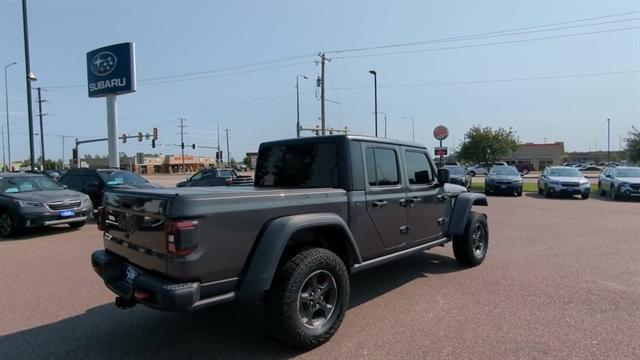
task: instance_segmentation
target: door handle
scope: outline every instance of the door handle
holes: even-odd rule
[[[372,203],[372,207],[382,208],[388,204],[387,201],[383,200],[379,200],[377,201],[373,201]]]
[[[442,202],[446,201],[449,197],[447,194],[440,194],[442,195],[438,195],[437,198],[438,201]]]
[[[409,199],[403,198],[399,200],[399,202],[400,206],[405,207],[406,207],[411,203],[407,201]]]

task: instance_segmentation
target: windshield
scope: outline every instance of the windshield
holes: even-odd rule
[[[0,193],[21,193],[34,191],[53,190],[61,190],[65,188],[63,186],[44,176],[26,176],[22,177],[12,177],[0,178]]]
[[[135,185],[147,183],[148,181],[141,177],[137,175],[127,171],[115,171],[111,173],[101,172],[97,172],[107,185],[113,186],[124,185]]]
[[[640,177],[640,168],[635,168],[631,169],[617,169],[616,173],[616,177]]]
[[[555,168],[550,170],[550,172],[549,176],[554,177],[582,177],[582,175],[579,170],[578,170],[574,168]]]
[[[510,166],[493,166],[490,172],[490,175],[500,175],[515,176],[519,176],[519,175],[518,171],[514,168]]]
[[[223,177],[234,177],[236,176],[234,171],[232,170],[220,170],[219,173],[220,176]]]
[[[444,168],[449,170],[450,175],[462,176],[465,175],[465,172],[463,168],[459,166],[445,166]]]

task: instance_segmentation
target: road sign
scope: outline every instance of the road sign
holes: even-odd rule
[[[134,44],[129,42],[112,45],[93,50],[87,53],[87,67],[88,93],[89,97],[100,97],[112,94],[124,94],[136,91],[135,52]]]
[[[448,128],[442,125],[438,125],[434,130],[433,132],[434,138],[441,141],[446,139],[448,137],[449,133]]]
[[[448,152],[448,151],[447,147],[435,147],[434,150],[435,155],[438,156],[447,156]]]

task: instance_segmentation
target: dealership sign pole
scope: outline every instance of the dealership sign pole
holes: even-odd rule
[[[443,141],[448,137],[449,133],[448,128],[442,125],[439,125],[434,129],[433,134],[435,139],[439,141],[439,147],[435,147],[435,155],[440,157],[441,164],[443,164],[444,156],[447,155],[447,148],[442,145]]]
[[[135,50],[134,43],[129,42],[112,45],[93,50],[87,53],[88,96],[92,98],[97,97],[106,97],[109,159],[109,167],[119,168],[117,107],[117,95],[136,91]]]

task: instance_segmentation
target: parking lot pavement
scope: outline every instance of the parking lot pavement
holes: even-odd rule
[[[237,302],[193,313],[162,313],[139,306],[125,311],[114,308],[112,295],[92,271],[89,258],[92,251],[101,248],[100,235],[92,224],[78,231],[65,228],[49,229],[17,239],[0,241],[0,359],[47,358],[282,358],[296,356],[313,359],[375,358],[380,359],[415,358],[486,359],[509,358],[562,358],[623,359],[640,358],[640,284],[639,201],[615,202],[595,196],[591,199],[544,199],[532,193],[521,198],[489,197],[488,214],[491,234],[488,257],[480,267],[468,269],[457,266],[449,245],[352,276],[352,304],[341,328],[329,343],[306,353],[296,352],[271,341],[265,332],[260,301],[254,298],[242,298]]]

